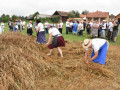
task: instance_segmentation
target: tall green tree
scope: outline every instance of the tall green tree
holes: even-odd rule
[[[69,17],[72,18],[79,18],[80,17],[80,13],[77,11],[72,10],[69,14]]]
[[[88,10],[84,10],[83,12],[82,10],[82,14],[86,15],[90,12]]]
[[[2,16],[1,14],[1,20],[0,21],[7,22],[10,20],[10,16],[8,15],[3,14]]]
[[[14,21],[18,19],[18,16],[14,15],[12,15],[12,20]]]
[[[34,13],[32,18],[34,19],[35,16],[37,19],[37,15],[41,14],[37,11],[37,12]]]

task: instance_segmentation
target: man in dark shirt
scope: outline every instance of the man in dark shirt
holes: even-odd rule
[[[119,27],[119,23],[117,19],[116,18],[114,22],[113,35],[113,42],[117,42],[116,41],[118,34]]]

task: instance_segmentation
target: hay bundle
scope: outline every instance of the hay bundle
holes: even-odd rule
[[[36,45],[36,44],[32,38],[33,37],[30,37],[23,35],[19,33],[6,33],[2,35],[0,35],[0,88],[2,88],[2,90],[15,90],[13,89],[22,90],[35,90],[37,89],[36,84],[37,84],[36,80],[45,76],[51,71],[51,66],[43,60],[46,59],[50,59],[46,57],[45,58],[44,52],[43,54],[40,50],[46,48],[41,47],[38,45]]]

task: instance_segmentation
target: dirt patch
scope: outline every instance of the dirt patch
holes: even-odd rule
[[[100,90],[119,90],[120,88],[120,68],[119,70],[120,62],[119,47],[117,46],[110,46],[107,57],[107,61],[105,66],[104,67],[94,63],[92,63],[88,66],[87,67],[85,63],[84,65],[84,48],[83,50],[82,45],[80,42],[76,43],[73,43],[69,41],[66,41],[66,47],[62,49],[64,54],[64,58],[62,59],[59,54],[57,50],[54,50],[53,55],[48,57],[46,54],[47,54],[49,50],[48,49],[45,45],[39,45],[35,43],[35,38],[26,36],[19,33],[6,33],[1,35],[0,36],[0,88],[2,88],[2,90],[50,90]]]

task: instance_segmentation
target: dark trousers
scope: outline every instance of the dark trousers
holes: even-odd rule
[[[68,34],[70,28],[68,27],[66,27],[66,34]]]
[[[112,33],[109,29],[108,31],[108,35],[107,36],[109,40],[112,40]]]
[[[59,28],[59,31],[62,35],[62,28]]]
[[[98,33],[98,37],[102,36],[101,35],[101,31],[100,33],[101,30],[99,28]]]
[[[90,28],[87,28],[87,34],[90,34]]]
[[[45,28],[47,35],[48,33],[48,28]]]
[[[82,36],[83,34],[83,30],[80,30],[78,33],[78,35]]]

